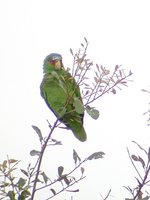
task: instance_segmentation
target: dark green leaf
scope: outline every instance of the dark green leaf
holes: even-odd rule
[[[76,151],[74,149],[73,152],[73,158],[76,165],[77,161],[79,161],[80,163],[81,160]]]
[[[68,192],[79,192],[79,189],[75,189],[77,190],[65,190]]]
[[[116,94],[116,90],[113,88],[111,92],[114,94]]]
[[[83,167],[81,167],[81,172],[83,176],[84,171],[85,171]]]
[[[53,195],[57,194],[56,193],[56,191],[55,190],[51,188],[50,190],[52,191]]]
[[[70,47],[70,52],[72,55],[73,57],[73,52],[71,48]]]
[[[20,190],[21,189],[25,186],[26,182],[26,179],[20,178],[18,182],[18,186]]]
[[[29,191],[27,190],[23,190],[25,191],[21,192],[21,194],[18,198],[18,200],[24,200],[28,198],[26,197],[29,197],[31,195]]]
[[[63,178],[66,184],[69,185],[70,183],[70,182],[66,176],[63,177],[65,178]]]
[[[105,154],[106,153],[99,151],[101,152],[96,152],[89,156],[87,159],[88,160],[96,159],[103,158],[103,157]]]
[[[99,118],[99,111],[93,108],[94,107],[87,106],[86,109],[87,113],[94,119],[95,119],[95,120]]]
[[[98,72],[100,72],[99,65],[97,63],[96,65]]]
[[[47,175],[46,176],[45,172],[42,172],[41,174],[46,185],[49,179]]]
[[[4,188],[8,186],[11,186],[9,185],[11,184],[6,182],[2,184],[1,183],[0,188]]]
[[[125,198],[125,200],[135,200],[133,199]]]
[[[88,43],[88,42],[85,36],[84,38],[85,42]]]
[[[13,191],[9,191],[7,194],[7,195],[10,199],[11,200],[15,200],[15,193]]]
[[[138,157],[136,155],[132,155],[131,158],[135,161],[139,161]]]
[[[150,197],[148,196],[145,197],[141,199],[143,200],[147,200],[150,199]]]
[[[131,155],[131,157],[134,161],[138,161],[142,164],[143,168],[145,167],[145,163],[143,159],[139,156],[133,155]]]
[[[117,71],[119,67],[117,64],[115,67],[115,71]]]
[[[61,178],[64,168],[63,166],[59,166],[58,169],[58,174]]]
[[[23,174],[28,177],[28,172],[23,169],[20,169]]]
[[[139,161],[139,163],[140,161],[144,169],[145,166],[145,163],[143,159],[139,156],[138,155]]]
[[[32,125],[32,127],[35,131],[37,134],[39,138],[40,142],[43,141],[43,137],[40,129],[36,126]]]
[[[39,156],[41,152],[36,150],[32,150],[31,152],[30,150],[30,155],[33,156]]]

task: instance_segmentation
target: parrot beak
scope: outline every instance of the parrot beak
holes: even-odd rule
[[[55,63],[55,68],[56,70],[60,70],[62,67],[62,62],[60,60],[56,60]]]

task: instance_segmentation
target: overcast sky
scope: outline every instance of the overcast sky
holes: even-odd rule
[[[150,22],[149,0],[94,0],[90,1],[80,0],[0,0],[0,89],[1,93],[0,114],[0,139],[1,143],[0,148],[0,161],[4,160],[7,154],[11,157],[22,160],[22,165],[26,166],[32,159],[29,155],[29,151],[38,147],[38,139],[31,127],[32,124],[39,126],[45,135],[48,131],[46,119],[54,121],[54,117],[40,96],[39,88],[43,75],[42,67],[45,56],[52,52],[62,53],[64,66],[69,68],[72,64],[72,59],[69,49],[77,50],[84,37],[88,38],[89,44],[88,56],[95,62],[112,69],[117,64],[121,65],[127,71],[131,70],[133,74],[131,78],[134,81],[128,83],[129,87],[122,87],[122,91],[117,91],[116,95],[110,94],[105,96],[94,104],[100,112],[100,116],[97,122],[86,115],[84,125],[89,139],[84,144],[76,140],[71,132],[63,133],[62,129],[56,131],[55,138],[63,141],[63,146],[55,147],[49,150],[49,157],[46,161],[44,166],[48,172],[54,176],[57,174],[56,169],[59,165],[65,165],[69,170],[72,166],[72,149],[75,149],[83,158],[96,151],[103,151],[107,154],[104,159],[87,163],[85,167],[87,178],[79,184],[80,192],[74,195],[74,200],[93,199],[97,200],[100,199],[100,194],[105,195],[111,187],[112,195],[109,199],[124,199],[128,194],[122,186],[127,185],[133,186],[135,175],[129,160],[126,150],[127,145],[132,151],[136,152],[136,148],[130,141],[135,140],[146,148],[148,147],[150,139],[149,132],[149,128],[146,123],[147,118],[143,114],[148,108],[149,99],[149,94],[141,92],[141,88],[150,89],[150,59],[149,55],[150,49],[150,30],[149,26]],[[71,194],[65,193],[54,199],[70,199]]]

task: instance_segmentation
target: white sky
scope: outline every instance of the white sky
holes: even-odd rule
[[[45,165],[47,171],[55,176],[56,169],[59,165],[63,165],[69,168],[72,161],[72,149],[74,148],[83,158],[96,151],[103,150],[106,154],[105,159],[87,163],[85,167],[87,178],[79,184],[80,188],[80,193],[74,194],[74,200],[93,199],[100,199],[100,193],[105,195],[111,187],[113,196],[109,199],[125,199],[128,193],[122,188],[123,184],[132,186],[134,174],[126,150],[126,145],[136,152],[135,146],[131,144],[131,140],[135,140],[147,148],[150,140],[149,129],[146,124],[146,118],[142,114],[148,109],[149,95],[141,92],[141,88],[149,89],[150,82],[149,75],[149,71],[150,61],[149,57],[150,45],[150,30],[149,26],[150,22],[149,0],[104,0],[94,0],[90,1],[80,0],[60,0],[56,1],[46,0],[0,0],[0,89],[1,93],[0,114],[0,138],[1,142],[0,149],[0,161],[6,158],[7,153],[10,157],[22,160],[22,165],[25,165],[32,160],[28,154],[31,149],[37,148],[38,141],[34,132],[31,127],[32,124],[39,126],[46,134],[48,130],[47,127],[46,119],[54,119],[41,97],[39,91],[39,86],[42,79],[42,68],[43,60],[48,53],[55,52],[62,53],[64,65],[68,67],[73,63],[69,49],[77,50],[84,37],[86,37],[90,43],[89,48],[89,57],[96,62],[109,68],[118,64],[122,64],[123,68],[130,70],[135,74],[131,77],[134,82],[129,83],[129,87],[117,92],[117,95],[107,95],[94,105],[100,110],[101,116],[96,122],[85,115],[85,126],[88,136],[88,141],[84,143],[78,142],[71,133],[67,135],[60,130],[54,135],[57,140],[61,139],[64,145],[50,149],[50,153]],[[65,193],[54,199],[70,199],[71,194]]]

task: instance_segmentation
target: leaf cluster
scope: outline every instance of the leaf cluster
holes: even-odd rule
[[[117,92],[117,88],[121,90],[121,86],[127,86],[128,80],[129,82],[128,77],[132,75],[132,73],[130,70],[127,74],[124,69],[121,68],[121,65],[117,65],[115,66],[113,71],[112,72],[106,68],[101,65],[97,64],[93,64],[93,60],[92,62],[88,57],[87,59],[87,51],[89,43],[88,42],[86,38],[84,38],[84,43],[86,44],[81,43],[81,47],[79,49],[75,54],[71,48],[70,50],[72,57],[73,55],[73,60],[72,75],[76,80],[77,83],[80,87],[82,91],[82,98],[84,102],[84,107],[87,112],[93,119],[97,119],[99,116],[99,111],[94,108],[95,107],[90,107],[90,104],[94,102],[100,98],[104,95],[108,93],[111,93],[116,94]]]
[[[18,199],[19,200],[23,200],[27,199],[30,195],[30,190],[29,192],[30,186],[30,178],[28,178],[28,181],[22,176],[19,178],[14,175],[18,175],[14,173],[18,170],[18,167],[19,161],[14,159],[9,159],[8,157],[6,161],[5,159],[0,165],[0,199],[7,199],[14,200]],[[24,174],[24,170],[20,170],[23,174]]]
[[[44,156],[43,147],[46,144],[42,142],[44,139],[41,130],[36,126],[32,126],[38,137],[39,141],[41,145],[41,150],[32,150],[30,153],[31,156],[37,156],[37,159],[34,165],[29,164],[27,169],[19,169],[18,165],[20,161],[13,159],[8,159],[3,161],[0,165],[0,199],[20,200],[24,200],[28,199],[33,200],[36,192],[43,190],[48,189],[48,196],[47,200],[53,198],[57,195],[65,191],[68,192],[78,192],[80,189],[71,189],[71,187],[75,185],[86,177],[85,172],[83,165],[86,161],[89,161],[95,159],[104,158],[104,152],[100,151],[101,152],[96,152],[90,155],[86,159],[81,159],[77,152],[74,149],[72,156],[74,163],[74,167],[69,171],[67,173],[64,166],[58,166],[57,172],[58,172],[57,177],[52,180],[47,174],[46,172],[42,171],[40,163],[41,156]],[[74,174],[77,170],[81,173],[78,177]],[[53,143],[58,146],[59,142],[52,139]],[[60,185],[59,189],[56,189],[58,185]],[[47,146],[51,146],[48,143]]]

